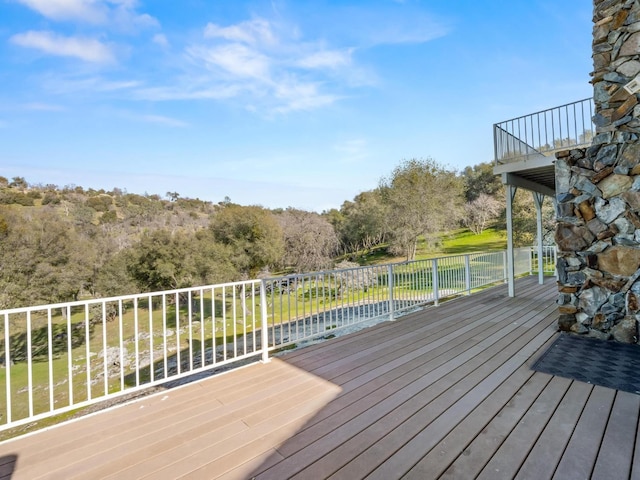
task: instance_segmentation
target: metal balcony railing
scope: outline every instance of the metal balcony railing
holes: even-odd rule
[[[349,269],[310,273],[232,283],[6,310],[0,311],[0,430],[102,401],[149,387],[175,381],[190,375],[240,363],[251,357],[261,356],[266,361],[270,352],[318,337],[332,336],[338,330],[393,318],[402,313],[493,284],[506,281],[506,252],[498,251]],[[516,275],[532,274],[537,266],[537,249],[524,248],[514,251]],[[545,247],[543,267],[547,273],[554,273],[555,247]]]
[[[592,122],[594,108],[592,98],[582,100],[494,124],[494,152],[496,164],[503,164],[526,159],[532,156],[539,155],[549,156],[558,151],[574,147],[581,147],[590,145],[594,135],[595,129]]]

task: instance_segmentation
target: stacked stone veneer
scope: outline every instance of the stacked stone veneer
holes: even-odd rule
[[[562,330],[630,343],[638,343],[638,322],[640,318],[640,107],[637,94],[630,94],[623,88],[640,73],[640,1],[594,0],[593,59],[594,65],[593,77],[596,133],[592,147],[561,152],[556,155],[557,242],[559,253],[558,265],[559,287],[559,326]]]

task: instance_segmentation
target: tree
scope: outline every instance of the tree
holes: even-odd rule
[[[154,291],[190,287],[234,280],[238,276],[230,261],[230,252],[223,246],[214,243],[210,235],[196,235],[179,232],[174,234],[166,230],[158,230],[144,235],[138,244],[134,246],[126,253],[121,254],[115,262],[121,264],[126,259],[129,263],[127,270],[138,287],[146,291]],[[113,285],[113,277],[102,277],[103,286]]]
[[[497,218],[504,207],[502,202],[482,192],[477,198],[472,201],[466,203],[463,220],[464,225],[476,234],[481,234],[490,223]]]
[[[490,163],[481,163],[476,165],[467,167],[463,170],[462,175],[464,182],[465,197],[467,202],[471,202],[475,200],[482,194],[490,196],[504,198],[504,187],[499,176],[493,173],[493,165]]]
[[[453,227],[458,222],[463,196],[463,186],[460,178],[431,159],[412,159],[404,161],[394,169],[390,177],[381,179],[380,188],[383,201],[389,210],[387,218],[388,231],[391,237],[391,243],[395,251],[404,253],[408,261],[415,259],[418,238],[423,235],[427,241],[432,240],[434,235]]]
[[[9,187],[16,188],[21,190],[25,190],[28,188],[28,184],[24,177],[21,177],[17,176],[12,178],[12,182],[9,185]]]
[[[516,247],[533,245],[536,240],[537,234],[537,214],[533,199],[530,191],[519,188],[516,193],[513,204],[512,210],[514,243]],[[543,237],[544,242],[548,244],[553,244],[553,240],[555,229],[555,214],[553,202],[546,199],[543,204],[542,211]],[[500,229],[506,230],[506,219],[505,210],[503,210],[498,220]]]
[[[212,217],[210,227],[215,241],[230,247],[232,254],[232,262],[238,270],[249,276],[254,277],[260,270],[274,266],[281,260],[284,252],[284,246],[282,229],[272,213],[264,208],[257,206],[242,206],[234,204],[227,204],[219,209]]]
[[[303,211],[290,208],[276,215],[283,232],[284,244],[284,252],[282,264],[293,268],[298,272],[319,270],[329,266],[338,247],[338,239],[334,229],[327,219],[316,213]]]
[[[0,212],[8,226],[4,237],[0,238],[0,292],[11,307],[76,300],[90,280],[93,266],[92,261],[94,253],[92,243],[86,238],[79,235],[73,222],[60,216],[51,207],[38,210],[25,210],[15,211],[8,209]]]
[[[358,253],[361,249],[365,253],[385,240],[387,212],[380,190],[374,190],[361,193],[355,197],[353,202],[344,202],[341,208],[343,220],[338,229],[341,241],[348,252]]]

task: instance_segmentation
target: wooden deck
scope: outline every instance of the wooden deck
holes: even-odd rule
[[[256,364],[165,392],[44,431],[0,444],[0,479],[192,478],[257,479],[387,479],[511,479],[640,478],[640,444],[637,440],[640,396],[533,372],[529,366],[555,337],[556,287],[551,277],[543,287],[532,277],[517,281],[517,298],[509,299],[503,286],[451,302],[281,356],[266,364]]]

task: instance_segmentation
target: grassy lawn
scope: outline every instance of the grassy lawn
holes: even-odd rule
[[[446,256],[500,250],[505,250],[507,241],[506,236],[506,231],[490,228],[477,235],[467,229],[459,229],[441,234],[438,239],[437,245],[429,245],[424,239],[420,239],[417,249],[416,260],[427,259]],[[402,262],[407,258],[392,255],[388,253],[387,246],[383,245],[375,248],[365,256],[358,259],[361,265],[369,265]]]
[[[484,231],[481,234],[477,235],[467,229],[461,229],[442,235],[441,240],[441,246],[435,254],[427,253],[428,257],[424,258],[432,258],[433,256],[452,255],[500,250],[506,249],[507,240],[505,231],[498,231],[492,228]],[[422,253],[419,249],[418,256]]]

